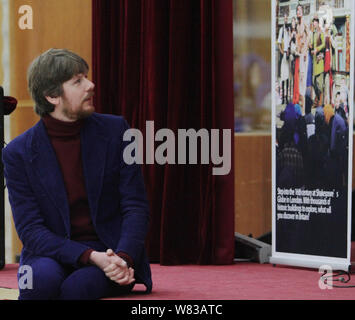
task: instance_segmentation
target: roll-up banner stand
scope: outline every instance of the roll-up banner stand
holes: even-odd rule
[[[349,272],[351,248],[351,210],[353,135],[353,118],[354,22],[354,0],[330,1],[311,0],[297,1],[286,1],[272,0],[272,173],[272,255],[269,263],[320,269],[325,267]]]

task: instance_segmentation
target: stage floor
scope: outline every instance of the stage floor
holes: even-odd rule
[[[320,275],[319,270],[281,266],[273,266],[269,264],[262,264],[246,262],[237,262],[233,265],[227,266],[199,266],[195,265],[173,266],[161,266],[157,264],[152,264],[153,292],[148,295],[143,293],[144,288],[141,284],[136,286],[133,293],[126,296],[110,298],[120,300],[355,300],[355,288],[335,288],[321,289],[319,285]],[[12,263],[0,271],[0,300],[16,300],[18,295],[16,275],[18,265]],[[334,284],[348,286],[355,285],[355,279],[351,279],[346,285],[335,281]]]

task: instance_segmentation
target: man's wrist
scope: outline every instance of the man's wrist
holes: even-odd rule
[[[134,265],[132,258],[127,254],[123,252],[117,252],[116,254],[127,263],[128,268],[132,267],[133,269]]]
[[[82,255],[81,255],[79,259],[79,263],[82,265],[87,265],[91,263],[90,258],[91,254],[95,251],[92,249],[88,249],[84,251]]]
[[[96,265],[97,257],[97,253],[99,252],[92,250],[90,253],[89,257],[88,258],[88,262],[91,264]]]

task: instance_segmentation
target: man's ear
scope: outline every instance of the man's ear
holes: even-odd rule
[[[59,97],[55,97],[45,96],[45,97],[47,100],[49,102],[53,105],[58,105],[60,101],[60,97],[58,96]]]

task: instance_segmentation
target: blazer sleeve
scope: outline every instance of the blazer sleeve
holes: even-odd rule
[[[120,199],[120,213],[122,217],[121,230],[121,235],[115,252],[119,252],[127,254],[133,261],[133,265],[138,265],[144,249],[145,239],[147,234],[149,222],[149,207],[146,194],[143,177],[140,165],[135,163],[131,164],[126,164],[123,158],[124,149],[131,142],[123,141],[123,134],[129,127],[127,122],[124,119],[123,130],[120,135],[121,142],[120,153],[119,193]]]
[[[4,174],[9,195],[9,200],[12,210],[15,227],[19,237],[23,244],[24,248],[34,255],[52,258],[63,264],[73,265],[77,265],[79,257],[89,248],[86,246],[56,234],[48,229],[43,218],[38,200],[33,191],[29,182],[26,172],[25,165],[22,155],[17,151],[20,146],[9,145],[3,150],[2,157],[4,168]]]

